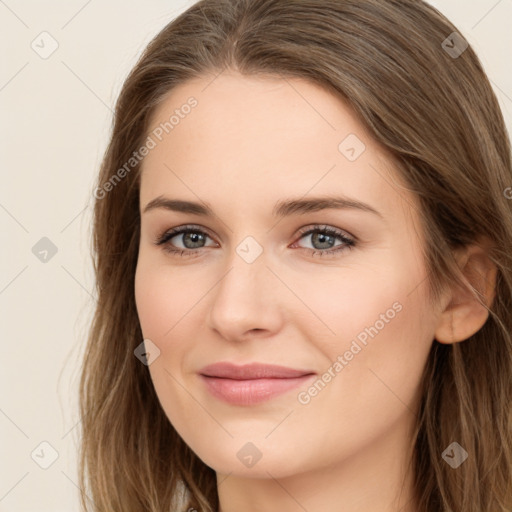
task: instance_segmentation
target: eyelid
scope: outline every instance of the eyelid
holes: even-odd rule
[[[157,246],[164,243],[175,236],[185,233],[189,231],[195,231],[206,234],[206,235],[213,240],[216,238],[211,235],[209,230],[203,226],[192,224],[186,224],[167,229],[156,236],[154,242]]]
[[[353,235],[349,232],[343,229],[327,224],[312,224],[299,229],[298,233],[301,237],[312,232],[319,231],[326,231],[330,232],[335,233],[339,236],[342,235],[355,241],[355,243],[359,239]]]

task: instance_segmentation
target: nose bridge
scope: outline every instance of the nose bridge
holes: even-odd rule
[[[242,243],[233,251],[228,263],[230,269],[223,279],[219,282],[218,289],[216,296],[216,302],[228,301],[231,311],[235,311],[238,306],[244,307],[244,304],[250,305],[251,309],[259,307],[258,304],[263,304],[262,297],[265,293],[265,285],[271,275],[267,267],[266,255],[262,251],[259,255],[255,256],[252,250]]]
[[[247,296],[253,302],[259,302],[260,296],[263,292],[263,288],[271,273],[267,268],[268,260],[268,250],[264,250],[263,245],[253,236],[249,236],[244,237],[236,246],[234,246],[227,259],[227,265],[229,268],[229,272],[219,284],[222,289],[221,293],[235,294],[239,299]]]
[[[210,325],[227,337],[236,338],[253,329],[271,330],[276,328],[279,310],[276,300],[277,284],[269,282],[276,279],[267,267],[267,259],[262,247],[255,239],[249,240],[247,236],[234,250],[227,261],[228,270],[218,283],[212,301],[209,316]]]

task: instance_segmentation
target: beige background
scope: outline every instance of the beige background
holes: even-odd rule
[[[81,356],[88,324],[92,315],[94,282],[89,252],[91,202],[94,179],[109,135],[112,107],[123,80],[147,42],[169,21],[194,2],[184,0],[136,2],[85,0],[38,2],[34,1],[0,0],[0,42],[3,52],[0,71],[1,151],[0,225],[2,230],[0,285],[1,338],[3,349],[0,372],[0,511],[36,512],[79,511],[76,469],[76,445],[79,432],[76,394]],[[477,51],[495,88],[510,131],[512,127],[512,70],[510,63],[512,40],[509,21],[512,17],[512,0],[438,0],[430,2],[451,19]],[[43,263],[31,250],[42,237],[49,238],[58,251]],[[46,59],[39,57],[53,45],[58,44],[57,50]],[[50,464],[58,456],[46,470],[39,466]],[[44,30],[50,34],[38,37]]]

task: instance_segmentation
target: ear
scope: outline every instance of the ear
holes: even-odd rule
[[[441,314],[435,333],[435,338],[438,342],[448,344],[464,341],[481,329],[489,316],[488,310],[481,302],[482,300],[489,309],[494,299],[496,283],[497,269],[495,265],[491,260],[488,253],[490,245],[487,240],[476,244],[467,246],[455,253],[456,258],[460,268],[463,280],[468,285],[463,288],[454,284],[449,290],[447,304]],[[471,286],[482,295],[481,300]]]

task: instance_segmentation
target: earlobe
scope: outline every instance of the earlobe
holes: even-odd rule
[[[435,333],[435,338],[438,342],[448,344],[464,341],[480,330],[488,319],[489,313],[487,309],[491,307],[495,294],[497,270],[496,266],[491,260],[488,254],[489,243],[467,246],[457,258],[461,272],[461,279],[467,284],[464,288],[453,284],[447,304],[441,314]]]

